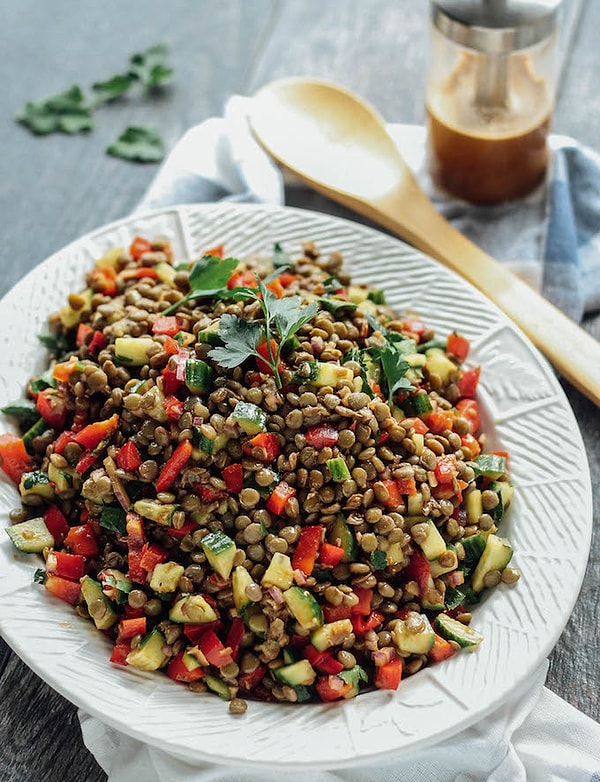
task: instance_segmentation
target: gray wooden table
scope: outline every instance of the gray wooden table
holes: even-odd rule
[[[129,124],[151,124],[160,130],[170,148],[188,127],[219,113],[230,94],[250,94],[263,83],[281,76],[307,74],[333,79],[365,95],[389,121],[424,122],[423,98],[427,52],[427,5],[425,0],[217,0],[130,0],[126,4],[117,0],[3,0],[0,29],[3,86],[0,97],[0,213],[2,220],[0,263],[0,295],[47,256],[86,231],[131,212],[157,171],[156,165],[133,165],[106,156],[103,149]],[[28,670],[0,639],[0,782],[99,782],[107,778],[82,743],[75,709]],[[98,111],[96,129],[89,135],[34,138],[12,120],[26,100],[40,100],[77,82],[85,87],[123,69],[130,55],[162,40],[170,45],[176,74],[174,84],[159,101],[127,100]],[[600,55],[596,32],[600,25],[600,2],[568,0],[563,37],[564,68],[553,128],[598,149],[600,120]],[[551,657],[548,687],[594,719],[600,719],[600,532],[596,526],[586,578],[574,613]],[[600,415],[591,403],[565,383],[563,387],[581,424],[595,487],[600,483]],[[346,214],[325,199],[308,195],[301,205],[338,214]],[[600,316],[586,320],[585,327],[600,338]],[[595,492],[595,521],[600,520],[600,492]]]

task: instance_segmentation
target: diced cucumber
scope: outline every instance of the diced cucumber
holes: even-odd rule
[[[251,435],[266,431],[267,417],[267,413],[255,404],[249,402],[239,401],[230,416],[246,434]]]
[[[231,694],[227,685],[222,679],[212,674],[205,674],[204,679],[209,689],[211,690],[225,700],[231,700]]]
[[[485,548],[478,562],[472,577],[472,587],[475,592],[480,592],[485,586],[485,577],[489,572],[497,570],[501,572],[509,563],[513,554],[513,549],[508,541],[493,534],[488,535]]]
[[[496,454],[481,454],[475,458],[473,462],[475,474],[496,480],[502,477],[506,472],[506,457]]]
[[[212,387],[213,370],[208,364],[200,359],[192,358],[186,360],[185,369],[185,383],[189,391],[194,394],[208,393]]]
[[[229,439],[228,435],[224,433],[220,433],[213,439],[208,438],[205,434],[200,431],[199,427],[192,427],[193,438],[192,440],[194,447],[209,455],[213,455],[222,449],[227,443]]]
[[[354,534],[350,528],[342,514],[338,514],[330,529],[328,536],[328,542],[340,547],[344,549],[344,555],[341,561],[346,562],[355,560],[357,555],[357,546]]]
[[[395,624],[392,631],[392,637],[395,644],[401,652],[417,654],[425,654],[432,648],[435,638],[435,634],[429,620],[425,614],[416,614],[421,620],[422,628],[416,632],[412,632],[408,629],[407,620],[398,620]]]
[[[145,518],[165,526],[170,526],[173,514],[177,510],[178,506],[174,504],[163,504],[155,500],[145,499],[140,499],[135,502],[133,506],[134,511]]]
[[[302,629],[307,630],[315,629],[323,624],[323,613],[321,607],[309,591],[298,586],[293,586],[283,592],[283,597],[290,611],[293,615]]]
[[[228,579],[232,569],[236,551],[236,546],[233,540],[220,530],[215,530],[204,537],[201,541],[202,548],[211,567],[224,579]]]
[[[369,289],[368,295],[368,299],[379,305],[385,305],[386,302],[385,297],[385,291],[378,289]]]
[[[81,592],[89,611],[91,617],[95,625],[98,630],[106,630],[113,626],[117,621],[119,617],[118,613],[114,608],[112,603],[104,593],[102,588],[99,582],[87,575],[81,579]],[[99,604],[100,610],[98,608],[95,604]]]
[[[457,367],[447,355],[444,350],[433,347],[426,351],[425,355],[426,359],[425,365],[430,375],[434,374],[440,377],[443,385],[447,385],[450,381],[453,372],[457,371]]]
[[[280,681],[291,686],[303,685],[308,686],[312,685],[316,677],[316,673],[308,660],[303,659],[273,670],[275,677]]]
[[[76,295],[82,305],[76,307],[69,304],[60,309],[58,314],[61,322],[64,327],[68,329],[73,328],[78,325],[83,318],[91,309],[91,303],[93,292],[91,288],[88,288]],[[74,297],[69,297],[71,301]]]
[[[483,639],[481,634],[468,626],[449,616],[442,613],[437,616],[434,622],[435,628],[440,635],[447,640],[453,641],[463,648],[475,648],[479,646]]]
[[[331,475],[332,480],[337,483],[350,479],[350,473],[348,467],[344,458],[340,456],[329,459],[326,462],[328,468]]]
[[[487,538],[483,533],[479,533],[462,539],[461,543],[465,552],[465,556],[463,560],[459,562],[460,569],[464,571],[466,575],[472,573],[485,549],[486,548]]]
[[[438,578],[442,575],[450,572],[456,569],[457,565],[455,560],[448,565],[444,566],[439,563],[439,559],[434,559],[436,560],[430,561],[430,571],[432,578]]]
[[[346,290],[349,300],[354,303],[358,304],[368,299],[369,297],[369,288],[365,285],[358,285],[349,285]]]
[[[480,517],[483,513],[482,494],[481,490],[477,489],[473,489],[466,495],[465,504],[465,508],[469,525],[477,525]]]
[[[156,628],[155,628],[143,638],[139,645],[128,654],[126,660],[127,664],[145,671],[152,671],[157,670],[165,664],[168,659],[164,651],[166,644],[164,635]]]
[[[144,392],[144,398],[145,402],[144,413],[151,418],[160,423],[164,423],[168,421],[168,416],[164,407],[165,396],[161,389],[157,386],[153,386]]]
[[[38,517],[15,524],[6,528],[6,532],[15,547],[21,551],[28,553],[40,553],[46,548],[52,548],[55,542],[42,517]]]
[[[267,569],[263,575],[260,583],[265,587],[276,586],[284,591],[288,589],[292,586],[294,579],[294,573],[291,562],[290,557],[279,552],[275,552]]]
[[[239,565],[233,570],[232,579],[232,586],[234,605],[240,615],[252,602],[246,594],[246,587],[254,582],[253,578],[245,567]]]
[[[428,585],[421,599],[421,608],[428,610],[439,611],[444,610],[445,607],[443,595],[436,590],[432,575],[430,573],[428,581]],[[439,599],[431,599],[432,595],[439,595]]]
[[[219,331],[220,319],[218,318],[213,320],[207,328],[197,332],[196,337],[197,342],[210,344],[214,346],[218,346],[223,344],[221,339],[218,333]]]
[[[307,382],[319,387],[329,386],[335,389],[343,381],[352,381],[354,377],[353,371],[349,368],[338,364],[321,362],[307,362],[309,367],[308,376],[299,378],[301,382]]]
[[[435,560],[446,551],[446,543],[444,539],[435,524],[433,520],[429,518],[426,522],[427,526],[427,530],[426,537],[418,543],[425,556],[428,560]]]
[[[120,258],[124,255],[126,255],[126,250],[122,247],[115,247],[109,249],[99,258],[95,261],[95,266],[99,268],[111,268],[116,269]]]
[[[154,592],[168,594],[177,591],[179,581],[186,569],[178,563],[171,561],[165,561],[167,562],[157,563],[152,572],[150,583],[150,587]]]
[[[153,266],[158,276],[158,279],[164,284],[174,287],[174,280],[176,273],[175,268],[170,264],[166,262],[161,262]]]
[[[195,340],[195,335],[191,332],[180,330],[175,334],[174,339],[180,346],[185,348],[189,347],[194,344]]]
[[[423,496],[421,492],[417,490],[417,493],[407,496],[407,511],[406,515],[411,516],[421,516],[423,512]]]
[[[152,338],[143,336],[139,337],[124,336],[115,338],[115,360],[122,364],[130,366],[142,366],[148,363],[149,359],[148,351],[156,344]]]
[[[323,651],[328,648],[338,645],[344,642],[349,635],[353,632],[353,627],[350,619],[343,619],[323,624],[322,626],[311,632],[311,642],[319,651]]]
[[[22,438],[26,449],[31,453],[33,450],[33,441],[35,438],[40,436],[50,428],[49,424],[42,418],[41,418],[36,422],[24,433]]]
[[[54,496],[54,486],[50,481],[48,475],[42,471],[25,472],[22,476],[19,485],[19,490],[23,503],[28,504],[28,500],[32,497],[35,497],[34,503],[38,503],[40,497],[46,500],[51,500]]]
[[[433,411],[433,406],[428,394],[425,392],[420,392],[408,397],[403,403],[403,407],[406,413],[412,416],[426,416]],[[416,354],[423,358],[425,358],[420,354]]]
[[[214,609],[202,595],[198,594],[185,594],[177,599],[173,604],[169,612],[169,617],[170,621],[178,623],[205,624],[215,621],[219,618]]]
[[[50,462],[48,465],[48,478],[53,483],[56,494],[61,494],[69,492],[76,492],[81,488],[82,482],[81,476],[74,467],[64,467],[58,468]]]

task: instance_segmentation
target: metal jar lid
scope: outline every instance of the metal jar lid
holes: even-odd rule
[[[561,0],[431,0],[431,16],[434,26],[449,39],[466,48],[489,54],[505,54],[532,46],[546,39],[555,31]]]

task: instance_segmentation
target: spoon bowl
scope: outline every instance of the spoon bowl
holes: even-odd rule
[[[249,118],[250,125],[257,140],[278,163],[314,189],[375,222],[439,261],[469,281],[509,316],[536,345],[563,376],[596,404],[600,406],[600,343],[519,278],[457,231],[438,212],[418,184],[387,131],[384,122],[375,109],[354,93],[333,83],[316,79],[292,78],[269,83],[255,94]]]

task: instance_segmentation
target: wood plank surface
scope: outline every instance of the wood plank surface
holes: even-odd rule
[[[427,5],[424,0],[220,0],[168,0],[129,0],[128,4],[113,0],[4,0],[0,32],[5,77],[0,99],[0,212],[3,224],[0,295],[51,252],[96,226],[130,212],[158,170],[156,165],[133,165],[107,157],[103,150],[127,124],[156,125],[170,148],[186,128],[210,116],[221,114],[225,99],[233,93],[250,94],[263,83],[282,76],[308,74],[333,79],[365,95],[389,121],[422,122],[427,55]],[[75,708],[32,674],[0,639],[0,782],[104,782],[106,776],[82,744]],[[162,40],[170,44],[175,82],[158,101],[128,99],[98,111],[96,129],[86,136],[34,138],[12,120],[26,100],[40,100],[77,82],[86,87],[123,69],[130,54]],[[586,579],[571,619],[550,659],[549,687],[594,719],[600,719],[600,634],[589,630],[600,626],[600,532],[597,524]],[[565,37],[565,65],[554,121],[554,130],[571,135],[592,146],[600,146],[600,96],[597,89],[600,55],[595,35],[600,25],[600,3],[570,0],[565,4],[569,35]],[[595,488],[600,485],[600,418],[597,408],[567,385],[563,386],[581,426]],[[290,193],[291,204],[354,217],[319,195]],[[600,338],[600,317],[587,319],[585,327]],[[600,493],[594,490],[594,518],[600,520]]]

